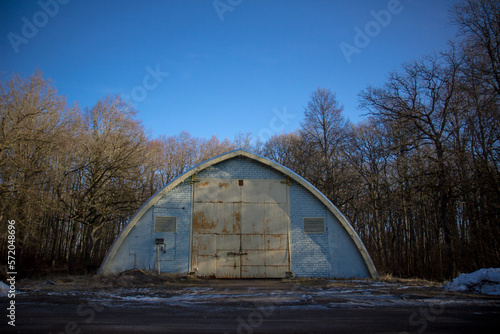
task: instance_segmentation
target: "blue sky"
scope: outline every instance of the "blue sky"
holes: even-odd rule
[[[231,140],[239,131],[266,138],[271,134],[293,131],[300,126],[304,108],[312,92],[319,87],[330,88],[344,107],[344,115],[354,122],[360,121],[364,111],[358,109],[358,93],[369,84],[382,84],[391,70],[422,55],[447,49],[447,40],[455,39],[456,29],[449,25],[448,11],[454,0],[351,0],[344,1],[322,0],[307,1],[289,0],[104,0],[100,1],[60,0],[19,1],[0,1],[0,72],[6,74],[17,72],[27,76],[38,68],[54,81],[60,93],[65,96],[70,104],[77,102],[83,107],[93,105],[100,97],[119,94],[129,97],[139,111],[138,116],[154,137],[164,134],[170,136],[187,130],[194,136],[207,138],[214,134]],[[342,43],[358,50],[347,57],[340,47]]]

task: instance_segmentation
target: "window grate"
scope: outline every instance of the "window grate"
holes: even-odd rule
[[[325,231],[325,225],[324,218],[304,218],[303,221],[303,225],[304,233],[324,233]]]
[[[154,232],[173,233],[177,232],[176,231],[176,217],[155,217],[155,221]]]

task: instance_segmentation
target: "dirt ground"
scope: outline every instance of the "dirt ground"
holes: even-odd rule
[[[207,280],[168,275],[159,276],[138,271],[131,271],[114,276],[70,276],[18,281],[16,287],[20,291],[16,296],[16,327],[7,325],[6,307],[9,300],[5,297],[0,298],[3,314],[0,329],[0,333],[366,333],[440,333],[444,332],[459,333],[497,333],[500,327],[500,298],[491,296],[451,293],[443,291],[442,284],[419,280],[393,280],[387,281],[306,279],[264,280]]]

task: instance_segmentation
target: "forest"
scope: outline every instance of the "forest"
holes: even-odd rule
[[[152,138],[143,126],[133,106],[119,96],[101,98],[94,106],[82,108],[78,104],[71,105],[58,93],[54,84],[39,71],[28,76],[18,74],[2,75],[0,88],[0,243],[7,245],[8,221],[15,220],[18,274],[24,276],[61,271],[72,273],[95,272],[120,230],[147,199],[173,179],[204,160],[240,147],[269,158],[293,170],[317,187],[346,215],[366,246],[380,274],[441,280],[484,267],[500,267],[500,4],[498,0],[463,0],[450,10],[451,20],[460,33],[455,40],[450,42],[446,50],[429,55],[420,55],[389,73],[383,85],[367,87],[359,93],[359,105],[367,113],[363,121],[354,124],[345,117],[342,104],[328,88],[317,88],[305,103],[303,120],[299,128],[289,133],[276,134],[264,142],[240,132],[234,139],[197,138],[184,131],[177,135]],[[7,247],[1,247],[2,265],[7,258]]]

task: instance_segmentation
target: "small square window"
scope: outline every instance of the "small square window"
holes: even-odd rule
[[[154,232],[171,233],[175,233],[176,231],[176,217],[155,217],[155,221]]]
[[[303,218],[303,227],[304,233],[324,233],[325,231],[325,222],[324,218]]]

